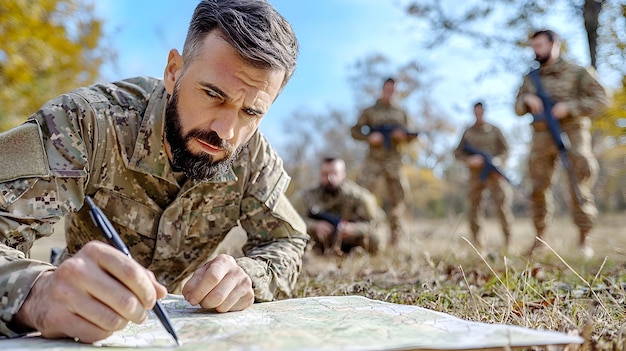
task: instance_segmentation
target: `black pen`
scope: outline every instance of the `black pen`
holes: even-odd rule
[[[111,244],[132,259],[130,252],[111,223],[106,216],[101,210],[93,201],[89,196],[84,197],[90,207],[90,214],[93,220],[103,233]],[[177,335],[161,303],[157,300],[155,305],[153,311],[167,331],[171,334],[179,347],[181,345]]]

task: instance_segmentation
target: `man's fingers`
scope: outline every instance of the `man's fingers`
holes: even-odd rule
[[[83,294],[76,297],[72,303],[72,305],[69,309],[69,311],[80,317],[102,331],[111,332],[122,329],[127,325],[128,320],[106,305],[95,299]],[[143,314],[147,317],[145,310]]]
[[[215,310],[219,312],[238,311],[245,309],[251,306],[254,302],[254,294],[251,288],[250,284],[249,280],[240,280],[238,286],[234,286],[231,290],[231,292],[223,302],[217,306],[215,306]]]
[[[94,259],[97,265],[113,277],[119,281],[138,298],[140,303],[144,309],[149,309],[153,307],[156,302],[157,294],[154,288],[154,282],[143,267],[131,258],[125,255],[120,251],[106,244],[97,242],[91,242],[84,246],[81,252],[86,249],[85,253]],[[133,308],[133,301],[128,301],[124,296],[121,303],[121,308]]]
[[[196,271],[192,277],[187,283],[183,289],[183,294],[187,300],[193,305],[199,304],[204,308],[214,308],[220,312],[243,309],[254,303],[254,294],[250,278],[237,264],[232,256],[224,255],[220,255]]]
[[[61,315],[57,315],[59,318],[51,320],[53,326],[40,331],[43,337],[48,338],[60,338],[65,337],[72,338],[76,338],[83,343],[92,343],[96,341],[101,340],[111,335],[114,331],[105,330],[77,315],[72,313],[66,313]]]
[[[226,273],[223,269],[219,268],[219,264],[215,267],[211,267],[212,262],[209,262],[194,272],[192,276],[183,288],[182,292],[185,298],[190,304],[195,305],[199,304],[209,292],[214,289]]]

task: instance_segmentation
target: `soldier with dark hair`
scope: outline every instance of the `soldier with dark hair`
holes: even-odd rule
[[[0,334],[10,337],[37,330],[46,338],[72,337],[89,344],[123,328],[130,321],[141,324],[156,301],[169,291],[182,288],[182,294],[192,304],[222,312],[246,309],[256,301],[268,301],[291,293],[301,269],[302,256],[308,241],[305,225],[284,194],[290,180],[280,158],[258,130],[260,122],[295,70],[299,45],[289,24],[266,0],[203,0],[198,4],[192,18],[182,54],[173,48],[169,53],[163,80],[142,77],[77,89],[48,102],[24,124],[0,135]],[[67,248],[59,255],[57,266],[26,258],[35,240],[52,234],[52,225],[64,216]],[[102,241],[104,237],[90,219],[85,197],[89,195],[111,221],[135,260]],[[243,258],[221,255],[206,261],[228,232],[239,223],[248,235]]]
[[[484,105],[479,101],[474,106],[475,123],[463,133],[461,140],[454,152],[455,158],[466,163],[470,171],[469,190],[468,194],[470,204],[469,219],[473,242],[482,247],[485,242],[479,236],[480,225],[479,214],[484,191],[488,188],[491,199],[495,204],[505,241],[505,248],[508,248],[510,237],[510,225],[513,218],[511,207],[512,190],[506,178],[500,173],[494,170],[505,165],[508,154],[508,144],[500,129],[484,120]],[[486,169],[489,162],[493,165],[492,170]]]
[[[601,111],[607,104],[607,97],[604,89],[594,77],[584,68],[560,58],[561,43],[556,33],[550,30],[541,30],[531,36],[530,42],[540,66],[538,70],[539,82],[555,104],[550,112],[557,121],[571,143],[571,147],[568,153],[574,176],[580,190],[581,202],[571,190],[573,220],[579,228],[579,248],[586,257],[592,256],[593,252],[588,240],[597,212],[592,191],[598,172],[598,164],[592,151],[590,130],[592,117]],[[537,237],[543,237],[548,219],[552,215],[553,207],[550,191],[559,155],[559,151],[548,128],[546,120],[535,117],[532,124],[533,132],[529,161],[529,170],[533,187],[531,196],[533,217]],[[526,76],[517,94],[514,111],[520,116],[530,113],[537,117],[544,112],[544,105],[538,94],[538,88],[530,76]],[[538,244],[535,240],[530,253]]]
[[[351,134],[354,139],[368,142],[369,150],[357,183],[371,191],[380,198],[387,198],[390,205],[384,207],[389,221],[391,232],[391,244],[395,244],[404,234],[402,219],[405,209],[405,199],[408,186],[408,181],[401,170],[403,153],[401,146],[415,139],[418,135],[408,131],[411,130],[409,118],[404,110],[394,105],[392,100],[395,92],[395,81],[391,78],[384,80],[381,96],[374,105],[363,110],[356,123],[351,129]],[[387,192],[385,197],[377,191],[377,183],[383,178]]]
[[[327,253],[333,250],[337,253],[348,252],[356,247],[362,247],[370,253],[376,253],[385,242],[384,237],[384,231],[379,230],[378,226],[382,211],[376,203],[376,199],[372,193],[346,178],[346,164],[341,158],[328,157],[323,160],[320,166],[320,185],[302,191],[294,202],[295,207],[304,219],[310,236],[314,244],[314,248]]]

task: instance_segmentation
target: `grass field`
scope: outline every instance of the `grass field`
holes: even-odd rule
[[[582,350],[626,350],[626,215],[602,215],[590,238],[596,256],[586,261],[576,250],[577,230],[568,217],[555,219],[548,229],[542,249],[531,257],[522,255],[534,240],[534,231],[529,218],[516,219],[513,226],[511,252],[502,251],[502,241],[497,221],[489,219],[484,223],[483,230],[488,249],[478,253],[462,238],[468,236],[468,225],[462,216],[439,220],[420,220],[407,223],[407,234],[396,247],[388,248],[373,257],[358,250],[343,256],[319,256],[309,251],[305,254],[303,271],[296,288],[295,297],[330,295],[359,295],[383,301],[420,306],[451,314],[464,319],[493,323],[504,323],[539,329],[555,330],[583,336],[587,340]],[[58,234],[35,243],[32,253],[33,258],[48,260],[51,246],[63,246],[63,238]],[[232,246],[241,245],[241,232],[230,236]],[[237,251],[224,246],[223,251]]]

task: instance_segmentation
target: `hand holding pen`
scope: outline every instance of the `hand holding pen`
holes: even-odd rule
[[[152,308],[157,300],[166,296],[168,290],[156,281],[154,275],[137,262],[109,244],[98,241],[92,241],[83,245],[79,250],[56,267],[45,265],[38,265],[34,282],[25,300],[11,321],[11,327],[17,332],[26,332],[39,331],[44,338],[70,338],[83,343],[91,343],[103,339],[124,328],[128,322],[141,323],[148,317],[148,310]]]
[[[109,220],[89,196],[86,196],[86,201],[90,207],[90,215],[95,223],[103,233],[109,242],[109,243],[129,257],[132,258],[130,252]],[[174,339],[180,347],[180,343],[178,337],[170,321],[168,316],[163,307],[157,299],[153,311],[167,331]]]

